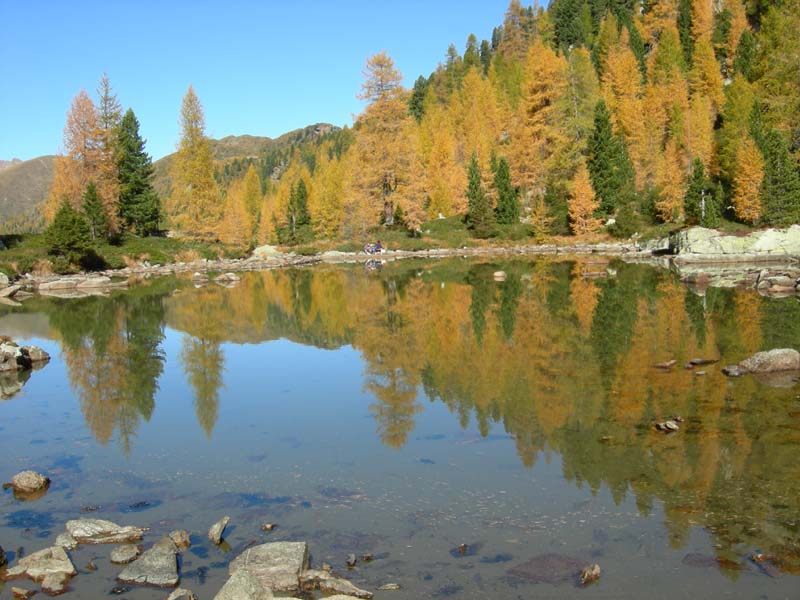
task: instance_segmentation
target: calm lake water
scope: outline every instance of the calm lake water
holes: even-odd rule
[[[306,540],[315,566],[327,562],[355,583],[372,590],[387,582],[399,582],[402,591],[376,593],[376,598],[520,598],[797,597],[800,582],[800,386],[795,380],[726,379],[719,369],[764,348],[800,347],[800,303],[795,299],[765,299],[752,292],[710,289],[698,296],[664,270],[595,259],[591,261],[397,262],[378,270],[330,266],[245,274],[238,287],[194,287],[188,279],[157,279],[104,298],[28,300],[22,308],[0,308],[0,332],[47,349],[53,360],[29,378],[19,394],[0,401],[0,479],[6,481],[18,470],[35,467],[54,480],[45,498],[22,504],[5,491],[0,498],[0,545],[13,556],[20,545],[27,554],[51,544],[66,522],[91,505],[100,508],[88,515],[151,528],[146,542],[182,527],[193,533],[193,545],[182,558],[182,585],[209,600],[226,580],[228,562],[253,541]],[[67,597],[100,598],[112,591],[118,569],[107,561],[111,546],[84,546],[71,554],[79,572]],[[530,560],[548,553],[602,565],[600,582],[580,590],[572,579],[552,583],[553,569]],[[204,539],[209,526],[226,513],[232,517],[223,549]],[[667,436],[654,430],[652,423],[674,415],[685,418],[681,431]],[[370,552],[376,560],[346,572],[346,555]],[[163,590],[132,588],[124,598],[163,600]],[[722,359],[719,364],[683,369],[691,358]],[[758,565],[748,559],[754,551],[774,555],[774,562]],[[671,358],[678,366],[664,372],[652,366]],[[278,524],[270,534],[259,530],[265,521]],[[0,585],[0,598],[10,598],[10,584]],[[507,271],[506,281],[494,281],[494,271]],[[99,571],[84,568],[92,558]]]

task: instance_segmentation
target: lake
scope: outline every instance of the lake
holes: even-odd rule
[[[51,545],[67,520],[84,516],[149,527],[148,543],[177,528],[191,531],[193,544],[181,557],[182,586],[210,600],[227,578],[227,564],[250,543],[283,540],[307,540],[316,567],[324,563],[367,590],[394,581],[403,589],[375,594],[379,598],[551,598],[794,597],[800,587],[800,391],[795,373],[776,378],[725,378],[720,369],[765,348],[800,347],[800,304],[795,298],[767,299],[750,290],[690,290],[665,269],[586,257],[574,260],[498,261],[402,261],[371,269],[360,266],[323,266],[243,274],[238,286],[194,286],[190,279],[157,278],[104,297],[69,299],[34,297],[20,308],[0,307],[0,332],[43,347],[53,359],[29,377],[19,394],[0,400],[0,479],[24,469],[37,469],[53,478],[48,494],[35,502],[18,502],[7,490],[0,498],[0,544],[13,559],[20,546],[26,554]],[[83,546],[70,554],[79,572],[66,597],[95,598],[110,594],[120,568],[109,564],[110,546]],[[600,581],[582,590],[558,569],[574,561],[601,565]],[[232,517],[221,548],[205,539],[209,526],[225,514]],[[131,599],[164,599],[164,590],[133,587],[122,595]],[[654,423],[675,416],[683,418],[679,432],[656,432]],[[375,557],[348,571],[344,562],[350,553]],[[720,360],[712,364],[684,368],[694,358]],[[771,557],[765,564],[750,560],[756,551]],[[672,358],[678,363],[667,370],[653,366]],[[10,584],[0,585],[0,598],[11,598]]]

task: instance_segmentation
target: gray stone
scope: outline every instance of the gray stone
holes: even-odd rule
[[[63,532],[57,536],[55,541],[55,545],[60,546],[67,550],[72,550],[78,547],[78,543],[68,532]]]
[[[0,288],[5,288],[9,286],[10,281],[8,277],[5,273],[1,272],[0,273]]]
[[[38,291],[43,291],[62,290],[76,288],[80,280],[76,279],[58,279],[50,281],[43,282],[38,285]]]
[[[5,579],[28,578],[41,583],[46,577],[61,574],[71,577],[78,573],[65,550],[59,546],[54,546],[33,553],[19,560],[15,566],[6,570]]]
[[[45,490],[50,486],[50,479],[42,474],[30,470],[26,470],[13,476],[11,480],[11,486],[15,493],[27,494],[31,494]]]
[[[285,257],[284,253],[280,252],[276,247],[268,245],[264,245],[256,248],[253,251],[252,258],[263,259]]]
[[[349,597],[365,599],[371,599],[373,596],[372,592],[358,588],[348,580],[336,576],[326,571],[316,570],[307,570],[302,574],[300,578],[303,589],[308,590],[317,588],[325,594],[343,594]]]
[[[12,587],[11,590],[14,600],[26,600],[30,598],[36,594],[36,590],[33,590],[16,587]]]
[[[215,595],[214,600],[269,600],[273,598],[273,594],[269,589],[264,587],[256,576],[246,570],[239,570],[231,576],[220,591]]]
[[[788,348],[776,349],[764,352],[760,352],[740,362],[739,367],[744,371],[752,373],[765,373],[790,370],[800,370],[800,353],[796,350]]]
[[[191,543],[190,539],[190,535],[187,531],[183,530],[176,530],[169,533],[170,539],[182,550],[190,547]]]
[[[179,580],[177,560],[178,548],[170,538],[166,536],[157,543],[124,569],[118,576],[118,580],[123,583],[151,585],[161,587],[173,587],[178,585]]]
[[[94,277],[87,278],[79,282],[76,287],[80,289],[83,288],[101,288],[110,286],[112,282],[110,277],[104,276]]]
[[[753,232],[744,236],[726,235],[714,230],[697,227],[683,230],[670,236],[670,252],[681,255],[690,255],[703,258],[716,257],[724,260],[734,258],[739,260],[748,259],[757,259],[765,257],[781,257],[800,256],[800,225],[793,225],[786,229],[770,229]]]
[[[300,589],[300,574],[308,568],[308,550],[306,542],[274,542],[264,544],[248,549],[231,562],[229,566],[229,574],[233,575],[241,571],[246,571],[255,576],[263,586],[275,592],[288,592],[292,593]]]
[[[136,542],[142,539],[145,529],[133,526],[120,526],[110,521],[99,519],[80,519],[67,521],[66,530],[78,543],[97,544],[110,543],[114,544]]]
[[[729,377],[740,377],[744,373],[742,369],[737,365],[729,365],[722,368],[722,373]]]
[[[225,516],[214,524],[212,526],[209,530],[208,535],[208,539],[213,543],[217,545],[221,543],[224,531],[228,524],[230,520],[230,516]]]
[[[141,553],[141,549],[138,545],[132,544],[126,544],[114,548],[110,554],[110,561],[115,564],[127,564],[139,557]]]
[[[7,298],[11,297],[19,291],[23,287],[20,285],[11,285],[13,286],[3,287],[0,291],[0,298]]]
[[[169,594],[166,600],[198,600],[196,595],[191,591],[187,589],[181,588],[177,588]]]
[[[30,345],[32,346],[26,346],[22,348],[23,352],[26,352],[32,363],[36,363],[48,361],[50,360],[50,355],[42,349],[36,346]]]
[[[382,585],[377,589],[380,591],[397,591],[401,589],[400,585],[396,583],[387,583]]]
[[[47,575],[43,578],[40,585],[43,592],[49,595],[59,595],[65,592],[72,575],[62,572],[55,572]]]

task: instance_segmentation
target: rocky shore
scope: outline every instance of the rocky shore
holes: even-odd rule
[[[683,281],[701,290],[706,287],[751,287],[769,295],[791,295],[800,292],[800,224],[783,230],[769,229],[742,235],[726,235],[717,231],[697,227],[683,230],[667,238],[641,242],[635,241],[562,245],[550,244],[427,249],[418,251],[388,250],[376,255],[354,252],[331,251],[309,256],[281,252],[273,246],[257,247],[250,257],[243,259],[202,260],[161,265],[145,261],[125,268],[64,276],[27,274],[12,283],[4,276],[0,277],[0,303],[19,305],[18,301],[35,294],[69,298],[106,293],[118,288],[123,288],[140,279],[189,273],[197,284],[207,283],[215,273],[214,281],[222,285],[235,285],[238,272],[307,266],[319,263],[363,263],[371,261],[390,261],[411,258],[561,256],[565,257],[590,255],[616,257],[632,262],[645,262],[675,271]]]

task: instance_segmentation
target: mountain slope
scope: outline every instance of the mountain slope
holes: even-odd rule
[[[48,155],[17,163],[0,170],[0,219],[6,219],[29,212],[42,202],[48,193],[53,174],[54,156]]]

